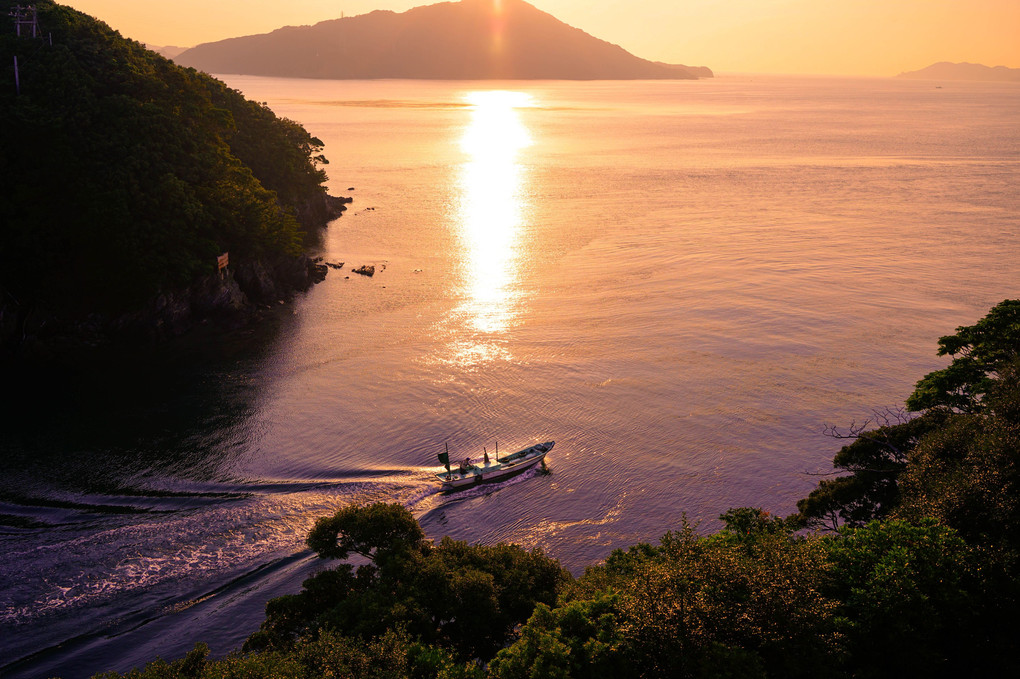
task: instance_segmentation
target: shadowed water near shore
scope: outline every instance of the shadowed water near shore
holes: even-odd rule
[[[754,505],[784,515],[810,490],[840,444],[821,435],[824,424],[861,420],[874,408],[901,404],[919,375],[943,364],[933,355],[937,338],[1015,293],[1020,145],[1017,88],[971,84],[937,91],[910,81],[719,77],[713,81],[635,84],[330,82],[235,78],[228,83],[307,127],[333,159],[330,192],[357,197],[347,215],[325,233],[320,254],[347,266],[243,334],[147,349],[106,364],[29,374],[18,406],[4,411],[0,451],[0,665],[51,648],[5,676],[63,673],[67,679],[181,653],[203,639],[222,654],[258,626],[267,596],[295,589],[316,564],[304,555],[303,539],[314,519],[350,502],[388,500],[408,505],[430,537],[541,547],[576,573],[616,548],[657,538],[687,516],[710,530],[727,507]],[[532,475],[446,497],[435,494],[436,453],[478,456],[498,440],[501,452],[555,439],[548,476]],[[371,279],[348,271],[363,264],[377,267]]]

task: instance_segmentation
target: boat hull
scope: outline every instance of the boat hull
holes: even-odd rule
[[[507,456],[498,462],[472,464],[465,473],[455,469],[449,473],[443,472],[435,474],[441,482],[441,489],[445,491],[461,489],[485,483],[494,483],[508,479],[532,468],[543,461],[555,442],[546,442],[522,450]]]

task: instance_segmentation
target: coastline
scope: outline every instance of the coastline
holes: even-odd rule
[[[330,268],[306,252],[296,256],[281,255],[239,261],[222,272],[204,275],[189,286],[160,292],[138,308],[119,313],[67,314],[54,305],[36,302],[22,303],[9,293],[0,298],[0,360],[9,362],[53,360],[66,355],[80,356],[103,348],[144,345],[171,341],[202,325],[212,325],[229,332],[257,322],[268,308],[285,303],[325,278]],[[353,198],[323,195],[322,203],[303,205],[298,218],[312,233],[341,217]]]

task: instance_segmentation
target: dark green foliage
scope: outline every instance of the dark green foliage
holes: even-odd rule
[[[1020,369],[1013,367],[1002,369],[1000,377],[990,390],[979,413],[953,415],[941,429],[927,436],[911,455],[901,482],[904,499],[898,515],[916,521],[924,517],[933,517],[954,528],[970,543],[997,552],[999,558],[1020,573],[1020,504]]]
[[[806,527],[835,531],[841,524],[860,525],[875,517],[878,513],[878,506],[881,501],[875,498],[876,494],[896,497],[898,493],[895,483],[895,476],[883,482],[877,489],[856,475],[821,480],[808,497],[800,499],[797,503],[798,513],[792,516]],[[882,504],[888,506],[888,500]]]
[[[839,452],[834,463],[852,475],[825,482],[798,506],[802,520],[834,529],[839,522],[845,524],[830,556],[834,567],[829,595],[841,602],[839,630],[846,637],[846,660],[855,676],[900,676],[917,673],[938,677],[982,673],[988,676],[1015,674],[1020,666],[1015,640],[1020,633],[1014,612],[1020,603],[1020,368],[1017,361],[1019,303],[1008,300],[996,306],[984,319],[940,341],[940,354],[960,355],[947,370],[933,373],[920,382],[910,404],[925,403],[928,411],[911,421],[859,434],[859,439]],[[863,525],[871,518],[903,520]]]
[[[954,530],[927,519],[916,525],[894,520],[883,523],[873,522],[862,528],[842,528],[837,536],[825,539],[831,566],[826,591],[839,603],[836,621],[847,651],[845,658],[851,674],[858,677],[955,676],[971,674],[984,665],[983,654],[996,651],[974,643],[973,631],[981,626],[976,583],[971,571],[967,546]]]
[[[347,563],[308,579],[301,594],[273,599],[267,606],[267,617],[260,631],[249,639],[247,649],[287,649],[299,639],[324,629],[369,640],[397,626],[425,642],[450,646],[461,658],[491,658],[513,628],[527,620],[538,602],[553,604],[566,575],[558,563],[536,550],[529,552],[513,545],[471,546],[445,537],[437,546],[423,540],[423,534],[409,512],[399,505],[376,504],[342,509],[335,516],[318,521],[308,543],[322,555],[342,557],[354,552],[371,558],[373,562],[355,568]]]
[[[297,122],[279,118],[265,105],[243,99],[238,92],[224,88],[213,88],[210,93],[214,104],[230,109],[234,123],[234,129],[229,141],[231,150],[254,174],[266,188],[276,193],[281,204],[296,209],[300,217],[321,193],[321,185],[326,179],[325,172],[314,164],[329,164],[322,154],[322,141],[312,136]]]
[[[912,410],[923,410],[941,407],[963,412],[973,412],[980,409],[983,397],[996,382],[1000,369],[1012,365],[1020,356],[1020,300],[1005,300],[990,310],[988,314],[974,325],[958,327],[956,334],[940,338],[938,356],[952,355],[954,359],[947,368],[929,373],[917,383],[915,391],[907,400],[907,407]]]
[[[839,451],[833,459],[833,467],[849,475],[821,481],[816,489],[797,503],[799,513],[794,518],[809,527],[834,530],[841,524],[861,526],[874,519],[887,517],[900,501],[898,478],[906,465],[908,454],[926,434],[938,428],[947,416],[944,412],[936,411],[912,419],[866,431],[853,430],[850,435],[854,440]]]
[[[383,560],[396,554],[420,548],[425,535],[416,521],[403,505],[378,503],[363,507],[353,505],[340,509],[333,517],[325,517],[318,519],[307,539],[307,545],[322,558],[346,559],[352,552],[377,561]]]
[[[619,596],[607,594],[588,600],[573,601],[553,610],[544,604],[538,604],[534,613],[523,628],[519,639],[511,646],[500,651],[490,664],[490,676],[500,679],[528,679],[534,677],[573,677],[579,679],[610,679],[632,675],[632,670],[624,653],[626,641],[620,623]]]
[[[731,536],[741,542],[748,543],[763,535],[771,535],[776,534],[787,535],[797,526],[788,520],[771,514],[760,508],[743,508],[731,508],[719,517],[724,523],[724,527],[720,533],[724,536]]]
[[[955,356],[949,367],[925,375],[907,401],[909,410],[924,410],[922,416],[870,430],[852,427],[849,435],[841,436],[856,439],[841,449],[832,462],[835,468],[849,475],[823,481],[808,497],[799,501],[796,519],[804,526],[834,530],[841,524],[857,526],[892,515],[901,502],[901,478],[909,463],[914,470],[923,465],[924,470],[910,473],[915,489],[927,484],[926,500],[946,507],[953,502],[963,502],[949,475],[938,472],[947,465],[961,474],[966,468],[1008,470],[1010,466],[979,464],[975,455],[963,467],[957,462],[967,456],[962,452],[977,431],[992,431],[1007,451],[1015,451],[1016,440],[998,426],[989,426],[994,421],[1003,422],[1004,408],[1017,408],[1015,400],[999,398],[997,410],[988,417],[968,421],[959,414],[978,414],[988,409],[988,395],[1016,388],[1018,358],[1020,354],[1020,300],[1004,300],[974,325],[957,328],[957,334],[940,338],[938,354]],[[915,517],[932,515],[915,508],[909,514]],[[965,532],[963,520],[949,523]],[[915,492],[911,503],[921,502]],[[980,471],[986,475],[999,472]]]
[[[574,628],[579,638],[572,638],[559,618],[561,611],[531,620],[517,643],[501,655],[508,668],[517,668],[526,658],[553,663],[559,644],[572,649],[595,643],[602,666],[625,662],[629,676],[654,677],[739,677],[824,675],[836,650],[830,621],[833,604],[819,593],[827,563],[819,540],[794,538],[783,520],[774,518],[757,509],[740,509],[727,512],[728,528],[710,538],[699,537],[689,525],[665,535],[659,546],[641,545],[611,554],[604,566],[590,568],[566,594],[566,605],[598,604],[599,619]],[[499,676],[524,676],[518,668]]]
[[[322,145],[294,122],[279,119],[265,107],[250,101],[207,75],[179,67],[85,15],[49,1],[37,2],[41,27],[54,42],[17,37],[9,30],[0,34],[0,61],[7,66],[18,55],[22,88],[19,97],[11,86],[0,89],[0,168],[4,189],[0,204],[0,286],[24,305],[39,302],[70,311],[125,310],[159,291],[190,284],[198,276],[215,271],[215,256],[229,250],[234,261],[300,252],[302,217],[317,196],[322,203],[324,174],[314,166]],[[0,12],[4,17],[15,3],[2,0]]]

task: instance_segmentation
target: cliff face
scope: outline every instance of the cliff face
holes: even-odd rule
[[[209,274],[188,287],[159,294],[137,311],[113,318],[93,317],[94,341],[104,342],[122,339],[152,341],[164,340],[184,334],[197,324],[210,320],[229,326],[242,325],[252,320],[260,308],[291,299],[295,293],[306,290],[326,276],[326,266],[303,255],[295,257],[283,257],[272,260],[250,260],[229,268],[222,274]]]
[[[699,77],[687,69],[660,64],[636,57],[620,47],[598,39],[565,24],[521,0],[464,0],[419,7],[400,14],[384,10],[302,27],[285,27],[268,34],[235,38],[197,46],[175,57],[178,63],[212,73],[341,79],[406,78],[411,79],[688,79]]]
[[[211,323],[222,329],[238,328],[257,320],[263,310],[289,300],[325,278],[329,267],[305,255],[243,260],[220,274],[207,274],[189,285],[160,292],[132,310],[120,313],[98,312],[72,314],[62,308],[37,299],[21,301],[5,290],[0,290],[0,360],[52,358],[65,351],[76,352],[113,345],[162,342],[185,334],[199,325]]]

